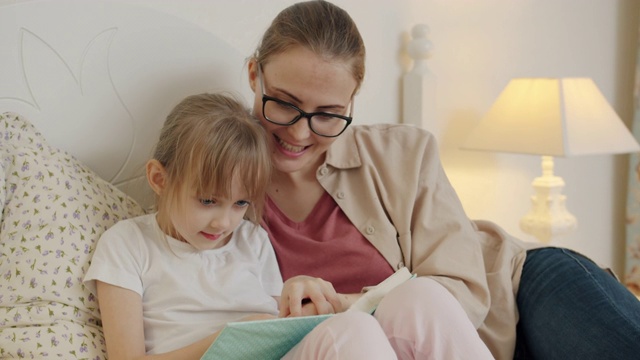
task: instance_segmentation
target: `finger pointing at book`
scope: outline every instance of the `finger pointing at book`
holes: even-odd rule
[[[315,308],[316,314],[327,314],[339,312],[343,310],[342,304],[338,295],[334,289],[332,284],[319,278],[301,275],[289,279],[284,284],[282,293],[279,304],[279,317],[293,316],[312,315],[307,312],[310,307],[305,308],[304,314],[302,308],[305,303],[311,302]]]

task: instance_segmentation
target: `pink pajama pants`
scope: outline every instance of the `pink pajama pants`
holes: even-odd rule
[[[453,360],[471,359],[475,360],[494,359],[478,335],[475,329],[457,300],[442,286],[433,280],[426,278],[415,278],[399,286],[386,295],[373,316],[357,311],[348,311],[329,318],[319,325],[283,358],[288,360],[295,359],[343,359],[347,360],[404,359],[440,359]]]

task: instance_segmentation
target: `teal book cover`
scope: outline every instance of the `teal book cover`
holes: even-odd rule
[[[252,360],[259,359],[263,360],[280,359],[307,334],[323,321],[334,314],[284,318],[264,320],[228,323],[200,360]]]
[[[320,315],[240,322],[234,322],[228,323],[200,360],[279,360],[319,324],[335,314]],[[407,268],[401,268],[379,284],[366,291],[347,311],[360,311],[372,314],[383,297],[391,290],[405,281],[415,277]]]

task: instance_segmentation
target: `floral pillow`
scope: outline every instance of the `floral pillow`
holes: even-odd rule
[[[133,200],[67,153],[49,145],[33,125],[19,115],[11,113],[0,114],[0,248],[0,358],[12,358],[107,359],[96,298],[81,284],[97,242],[102,232],[121,219],[144,214],[143,209]]]

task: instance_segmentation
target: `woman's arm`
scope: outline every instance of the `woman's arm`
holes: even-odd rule
[[[200,359],[214,340],[218,337],[219,331],[183,348],[168,353],[156,355],[145,355],[145,349],[142,304],[141,296],[136,292],[96,280],[100,309],[108,356],[110,360],[147,359]]]
[[[464,209],[441,164],[436,139],[426,131],[404,125],[379,124],[368,126],[355,126],[339,137],[327,153],[327,165],[336,168],[318,180],[330,194],[344,193],[349,195],[339,201],[340,207],[353,224],[358,224],[360,231],[380,252],[394,269],[405,266],[418,276],[428,276],[446,287],[459,301],[474,324],[478,326],[483,322],[489,310],[491,300],[485,272],[492,265],[484,263],[482,243],[487,234],[480,232],[466,215]],[[344,169],[342,164],[363,164],[359,167]]]
[[[303,275],[299,275],[288,279],[284,284],[281,297],[278,302],[279,306],[279,317],[296,316],[301,316],[336,313],[347,310],[351,304],[359,298],[362,294],[338,294],[334,289],[332,284],[322,279]]]

